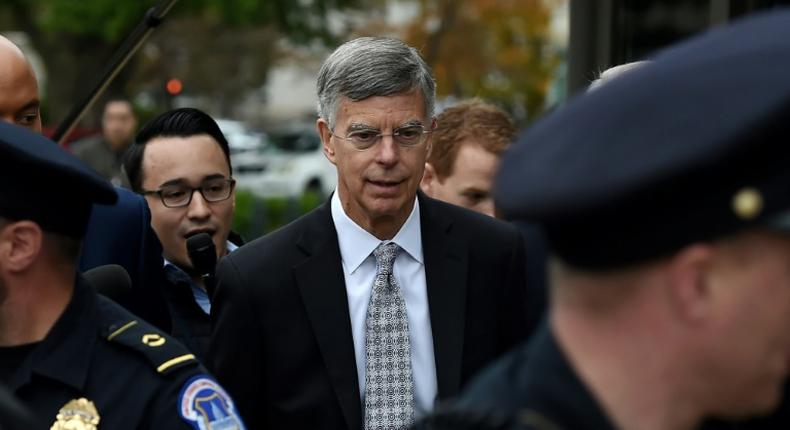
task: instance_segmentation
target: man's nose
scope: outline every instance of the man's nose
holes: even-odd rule
[[[188,207],[187,216],[191,218],[200,219],[209,217],[211,214],[209,203],[204,198],[201,192],[197,189],[192,191],[192,199]]]
[[[377,152],[376,159],[379,163],[387,165],[393,165],[397,163],[399,158],[399,153],[400,147],[392,134],[381,136],[379,142],[374,148]]]

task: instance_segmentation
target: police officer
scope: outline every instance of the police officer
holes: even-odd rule
[[[579,98],[534,126],[504,159],[498,179],[498,204],[508,215],[542,224],[554,254],[551,271],[551,303],[548,319],[529,344],[504,358],[474,382],[458,403],[424,423],[428,428],[595,429],[694,429],[713,424],[710,419],[730,421],[768,413],[779,406],[790,367],[790,97],[790,12],[753,17],[727,28],[720,28],[657,55],[655,61]],[[774,423],[775,428],[790,428],[787,423]]]
[[[13,125],[0,123],[0,317],[0,381],[41,420],[41,425],[54,429],[103,429],[206,428],[222,424],[224,428],[244,428],[232,400],[183,346],[91,289],[76,271],[78,256],[92,204],[112,204],[117,198],[111,185],[48,139]]]

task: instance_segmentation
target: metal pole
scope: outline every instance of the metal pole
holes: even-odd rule
[[[76,105],[72,109],[67,116],[59,125],[52,138],[61,145],[65,144],[65,139],[86,112],[104,92],[113,80],[161,22],[178,0],[161,0],[158,4],[147,11],[142,21],[124,41],[122,45],[115,53],[91,92]]]

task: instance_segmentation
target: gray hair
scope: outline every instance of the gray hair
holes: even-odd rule
[[[418,88],[423,95],[426,115],[433,117],[435,101],[435,83],[430,70],[417,51],[398,39],[382,37],[361,37],[345,43],[336,49],[323,63],[317,79],[318,103],[318,114],[328,122],[330,128],[334,130],[337,107],[342,96],[354,101],[358,101],[375,96],[386,96],[404,93]]]

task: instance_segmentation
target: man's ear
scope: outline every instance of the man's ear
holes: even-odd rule
[[[432,144],[433,140],[432,135],[429,135],[426,151],[426,159],[430,159],[431,154],[432,150]],[[430,128],[431,132],[435,131],[437,127],[438,123],[436,117],[433,117],[431,123]]]
[[[426,162],[422,179],[421,178],[420,186],[423,192],[430,197],[433,197],[434,190],[433,188],[434,182],[437,178],[435,170],[430,162]]]
[[[42,253],[44,244],[44,233],[40,226],[34,222],[25,220],[8,223],[0,232],[0,258],[3,263],[3,267],[10,272],[21,272],[26,270],[32,266]]]
[[[324,118],[319,118],[316,123],[316,128],[322,143],[323,150],[324,154],[328,160],[334,164],[336,164],[335,155],[335,149],[331,139],[331,131],[328,123]]]
[[[712,245],[702,244],[694,244],[685,248],[673,256],[669,262],[669,267],[667,281],[667,290],[671,302],[680,320],[693,324],[699,324],[708,318],[715,308],[715,300],[711,272],[713,265],[714,251]]]

